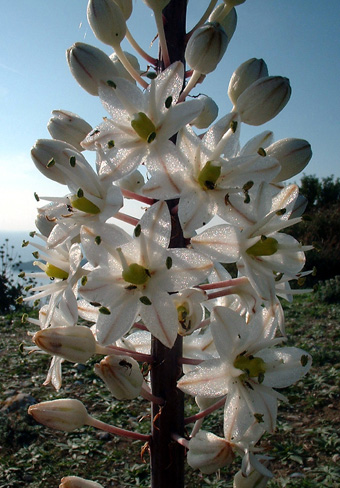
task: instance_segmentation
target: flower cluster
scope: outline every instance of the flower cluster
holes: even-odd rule
[[[45,300],[38,320],[29,320],[42,329],[33,336],[36,347],[53,356],[48,378],[58,390],[61,385],[61,361],[86,362],[93,354],[106,356],[94,368],[116,399],[130,399],[140,395],[158,405],[164,405],[168,399],[157,396],[140,368],[141,361],[156,365],[155,341],[171,351],[180,336],[183,343],[183,372],[176,385],[182,392],[194,396],[200,412],[185,422],[194,424],[190,438],[172,431],[171,438],[188,449],[188,464],[208,474],[232,462],[237,454],[243,456],[242,473],[236,476],[234,486],[245,486],[244,477],[268,480],[271,475],[264,457],[255,454],[262,434],[275,431],[278,401],[286,399],[275,389],[289,386],[310,369],[311,357],[299,348],[279,346],[286,340],[283,311],[278,296],[291,300],[290,280],[300,278],[308,249],[282,230],[300,221],[305,205],[296,185],[285,185],[284,181],[303,169],[311,157],[311,146],[304,140],[290,138],[275,142],[271,131],[263,131],[242,146],[239,135],[243,124],[259,126],[276,116],[289,100],[291,90],[288,78],[269,75],[264,60],[252,58],[235,70],[227,90],[233,109],[215,121],[218,107],[209,96],[188,97],[203,78],[215,69],[226,50],[237,24],[235,6],[245,1],[226,0],[214,9],[214,1],[188,36],[185,57],[191,70],[186,72],[182,61],[170,60],[161,11],[173,2],[143,0],[153,10],[160,42],[163,67],[140,48],[125,25],[132,12],[132,1],[88,0],[88,21],[97,38],[115,50],[110,58],[100,49],[78,42],[66,52],[71,73],[85,90],[99,98],[108,116],[94,128],[74,113],[64,110],[54,111],[48,125],[52,140],[38,140],[32,150],[32,158],[39,172],[69,189],[65,197],[35,196],[50,203],[38,209],[36,238],[29,242],[36,248],[37,279],[44,276],[53,281],[33,288],[32,298]],[[85,424],[134,438],[150,440],[150,436],[120,430],[94,420],[77,400],[64,400],[31,406],[30,414],[49,427],[71,430]],[[204,416],[224,405],[224,439],[200,429]],[[155,70],[142,71],[136,58],[122,51],[120,44],[125,36]],[[71,476],[63,479],[61,486],[98,486],[92,482]],[[95,152],[95,168],[85,159],[84,150]],[[233,278],[227,270],[231,263],[236,267]],[[139,205],[130,206],[131,199],[143,205],[141,218]],[[78,319],[85,319],[89,325],[78,325]],[[126,231],[118,225],[119,220],[125,222]]]

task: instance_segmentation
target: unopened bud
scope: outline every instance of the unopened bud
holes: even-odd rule
[[[100,376],[114,397],[119,400],[136,398],[139,394],[143,383],[143,377],[138,364],[134,359],[128,356],[115,356],[111,355],[104,358],[100,363],[95,365],[95,371],[98,376]]]
[[[127,20],[128,20],[131,15],[132,11],[132,0],[115,0],[113,1],[117,4],[121,11],[126,21]]]
[[[155,11],[156,9],[156,11],[160,10],[161,11],[167,6],[170,1],[171,0],[143,0],[144,3],[150,8]]]
[[[253,83],[259,79],[264,77],[268,77],[268,71],[267,66],[263,59],[251,58],[240,65],[234,72],[229,82],[228,95],[233,104],[236,105],[237,100],[242,93]]]
[[[291,87],[288,79],[280,76],[263,77],[253,83],[237,98],[236,109],[240,115],[242,122],[256,126],[263,124],[275,117],[286,105],[291,95]]]
[[[95,35],[100,41],[113,47],[120,45],[126,34],[126,24],[124,16],[118,4],[113,0],[89,0],[87,8],[87,15],[88,21]]]
[[[242,4],[245,3],[246,0],[223,0],[225,4],[229,6],[230,7],[234,7]]]
[[[75,399],[57,399],[59,400],[48,401],[32,405],[29,407],[28,412],[38,422],[50,428],[63,431],[70,432],[85,425],[88,421],[89,416],[83,403]]]
[[[228,37],[228,43],[229,43],[236,29],[237,23],[237,16],[236,9],[232,8],[228,14],[222,17],[221,15],[224,10],[224,5],[220,3],[214,10],[211,14],[208,20],[210,22],[218,22],[223,28]]]
[[[251,473],[247,476],[244,475],[241,470],[236,473],[233,483],[233,488],[265,488],[270,477],[263,474],[255,470],[251,471]]]
[[[67,50],[66,56],[69,67],[73,76],[82,88],[92,95],[98,96],[98,87],[101,82],[106,82],[109,80],[118,76],[117,70],[109,57],[104,52],[97,48],[84,43],[77,42]]]
[[[96,482],[88,480],[75,476],[68,476],[61,479],[61,484],[60,482],[59,488],[102,488],[104,487],[100,484]]]
[[[136,170],[124,178],[122,178],[117,182],[116,183],[120,188],[131,191],[135,193],[138,193],[140,189],[144,186],[145,183],[143,175],[141,174],[139,170]]]
[[[35,221],[35,224],[40,233],[46,237],[48,237],[53,229],[57,222],[56,218],[51,217],[47,209],[48,206],[37,209],[39,210]]]
[[[135,83],[135,81],[133,77],[129,74],[116,54],[117,53],[113,53],[110,57],[111,61],[112,61],[117,72],[117,76],[124,78],[134,83]],[[137,58],[132,54],[126,51],[123,51],[124,54],[129,62],[132,66],[137,72],[138,73],[140,73],[140,65]]]
[[[66,184],[64,172],[60,168],[59,166],[69,167],[70,155],[67,151],[71,151],[73,154],[78,153],[73,146],[65,142],[61,141],[45,139],[38,139],[31,150],[31,156],[34,163],[38,170],[46,177],[62,184]],[[54,164],[51,164],[52,160]]]
[[[56,355],[75,363],[85,363],[96,351],[96,342],[90,328],[83,326],[72,326],[68,327],[51,327],[43,329],[34,334],[32,340],[39,348],[52,355]]]
[[[272,156],[277,159],[281,166],[281,170],[273,181],[278,182],[284,181],[291,178],[301,172],[306,167],[312,156],[312,152],[310,144],[306,140],[293,138],[287,138],[278,141],[270,145],[266,150],[267,155]]]
[[[202,109],[200,114],[190,123],[199,129],[201,129],[209,127],[211,123],[215,120],[218,114],[218,106],[211,97],[205,95],[201,95],[197,98],[202,101]]]
[[[84,119],[73,113],[65,110],[54,110],[47,126],[49,132],[53,139],[60,140],[68,143],[75,147],[79,152],[84,150],[80,143],[92,129],[91,125],[87,123]]]
[[[205,474],[210,474],[231,463],[235,457],[230,443],[223,439],[209,432],[203,431],[199,431],[196,436],[189,441],[189,450],[187,456],[188,464],[194,469],[200,469],[201,472]]]
[[[218,23],[208,23],[203,26],[196,29],[190,38],[185,51],[185,58],[189,66],[196,71],[203,74],[207,74],[213,71],[225,53],[228,43],[228,38],[223,28]]]

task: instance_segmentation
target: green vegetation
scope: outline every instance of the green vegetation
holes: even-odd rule
[[[2,377],[2,388],[0,392],[0,433],[1,437],[0,458],[0,488],[16,488],[25,487],[38,488],[58,486],[61,476],[76,475],[101,482],[106,488],[148,487],[149,483],[148,451],[144,451],[144,462],[141,456],[141,442],[132,442],[86,427],[69,434],[53,431],[35,423],[26,413],[28,405],[34,401],[38,402],[65,397],[77,398],[83,401],[91,414],[100,419],[121,427],[148,433],[150,420],[148,403],[142,400],[123,402],[113,400],[101,381],[93,372],[94,359],[84,366],[63,363],[63,387],[57,394],[51,386],[43,386],[50,358],[43,354],[30,354],[18,346],[23,342],[30,346],[28,331],[35,332],[35,327],[21,322],[19,314],[2,318],[0,324],[0,365]],[[285,304],[287,333],[291,343],[308,351],[313,355],[313,368],[308,376],[286,391],[281,391],[289,398],[289,403],[280,405],[277,431],[274,435],[265,437],[263,445],[266,454],[273,457],[270,467],[277,477],[269,484],[270,488],[331,488],[340,487],[339,448],[339,413],[340,353],[337,347],[339,340],[340,304],[326,304],[315,300],[315,294],[303,298],[297,297],[293,304]],[[237,459],[232,467],[224,469],[217,475],[204,475],[187,468],[186,488],[223,488],[231,486],[232,473],[240,467]],[[221,412],[216,412],[204,421],[204,428],[222,435]],[[187,403],[187,416],[195,413],[197,407],[191,402]]]
[[[4,243],[0,245],[0,314],[6,314],[22,308],[22,304],[18,303],[18,298],[25,294],[28,289],[34,285],[34,280],[24,278],[19,281],[17,276],[21,265],[20,256],[17,256],[14,250],[14,246],[10,246],[8,239],[5,239]]]
[[[291,234],[299,241],[307,245],[313,244],[316,248],[306,253],[306,264],[305,269],[309,270],[316,269],[315,277],[311,275],[307,277],[307,282],[308,286],[315,285],[318,281],[331,279],[340,274],[340,178],[336,179],[332,176],[325,178],[319,179],[314,175],[305,175],[301,178],[300,193],[307,198],[308,202],[305,214],[307,219],[285,231]]]

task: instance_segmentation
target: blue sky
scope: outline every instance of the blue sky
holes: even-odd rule
[[[84,92],[70,75],[64,53],[76,40],[95,45],[110,55],[111,49],[97,41],[87,23],[86,14],[87,0],[12,0],[3,3],[0,24],[0,153],[1,180],[0,205],[1,210],[0,230],[33,230],[36,204],[33,194],[62,195],[67,193],[67,189],[40,176],[30,159],[30,149],[36,139],[49,137],[46,125],[53,109],[66,109],[78,114],[95,127],[105,114],[98,99]],[[340,177],[340,164],[337,143],[340,136],[339,107],[340,63],[340,0],[248,0],[238,8],[238,27],[225,56],[215,72],[209,75],[199,91],[213,97],[220,107],[220,117],[232,108],[227,96],[229,78],[238,65],[252,57],[264,58],[271,74],[289,77],[292,87],[292,97],[286,108],[273,120],[262,127],[242,127],[242,142],[265,129],[273,130],[276,138],[295,137],[307,139],[312,145],[314,157],[304,172],[322,177],[332,174]],[[150,45],[156,33],[151,12],[140,0],[133,0],[134,11],[128,23],[130,29],[145,50],[156,56],[157,41],[151,49]],[[189,29],[208,3],[208,0],[189,0],[188,23]],[[124,43],[122,48],[132,50]]]

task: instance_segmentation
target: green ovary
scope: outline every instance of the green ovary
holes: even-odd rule
[[[198,182],[204,190],[212,190],[216,187],[216,183],[221,174],[221,167],[212,161],[208,161],[205,165],[200,172],[198,176]]]
[[[241,375],[248,377],[258,377],[263,376],[266,370],[266,365],[262,358],[250,356],[238,355],[234,363],[234,367],[241,370],[245,372],[246,375]]]
[[[100,209],[93,203],[85,197],[73,197],[71,200],[71,206],[83,212],[90,214],[96,214],[100,213]]]
[[[268,256],[272,255],[276,253],[278,249],[278,241],[275,239],[271,237],[266,238],[264,235],[260,240],[246,250],[246,251],[248,255],[257,256]]]
[[[156,135],[156,127],[150,119],[146,114],[142,112],[137,112],[139,113],[134,114],[131,121],[131,125],[140,138],[141,138],[149,143],[155,139]]]
[[[131,263],[133,264],[129,265],[127,269],[122,272],[122,276],[125,281],[132,284],[137,285],[142,285],[146,283],[150,277],[150,275],[147,269],[137,263]]]
[[[60,268],[57,267],[49,263],[46,263],[46,266],[45,271],[46,275],[50,277],[51,278],[56,278],[64,280],[68,279],[69,273]]]

